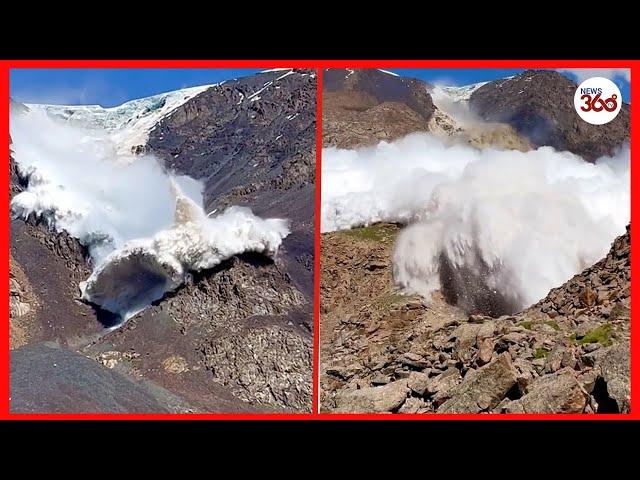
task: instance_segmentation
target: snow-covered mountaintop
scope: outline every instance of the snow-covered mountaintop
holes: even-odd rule
[[[62,120],[84,128],[107,131],[112,135],[118,147],[118,152],[126,154],[131,152],[133,147],[146,144],[149,132],[157,122],[191,98],[205,91],[214,85],[205,85],[168,92],[130,101],[118,106],[107,108],[97,105],[64,105],[26,104],[29,109],[43,111],[56,120]]]

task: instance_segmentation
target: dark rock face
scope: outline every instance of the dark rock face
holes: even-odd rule
[[[151,133],[148,144],[150,150],[162,157],[168,168],[205,182],[205,208],[211,210],[242,198],[257,209],[261,206],[251,200],[267,191],[299,189],[313,184],[315,177],[315,131],[316,77],[312,70],[270,72],[227,82],[211,88],[188,101],[161,121]],[[306,224],[310,219],[299,217],[292,220]]]
[[[148,382],[137,382],[127,376],[105,367],[96,362],[77,353],[62,349],[51,343],[41,343],[22,347],[11,352],[11,368],[10,409],[12,413],[157,413],[188,412],[192,410],[190,406],[169,392]]]
[[[427,130],[429,121],[433,115],[435,108],[431,97],[427,90],[429,85],[421,80],[391,75],[375,69],[328,69],[324,71],[323,83],[323,147],[335,146],[343,148],[351,148],[376,143],[381,140],[391,141],[413,132]]]
[[[283,217],[292,220],[292,233],[284,242],[282,252],[291,274],[302,290],[310,296],[313,283],[313,235],[314,215],[316,79],[314,70],[284,70],[233,80],[211,88],[188,101],[159,123],[150,134],[148,149],[162,158],[169,169],[203,181],[205,185],[204,200],[206,210],[223,209],[231,204],[249,206],[256,214]]]
[[[623,104],[621,111],[613,121],[604,125],[592,125],[582,120],[575,111],[573,100],[577,84],[558,72],[529,70],[512,78],[493,81],[477,89],[470,97],[470,107],[485,120],[493,122],[502,122],[511,125],[516,131],[530,140],[534,146],[551,146],[559,150],[566,150],[581,156],[586,160],[592,162],[604,155],[612,155],[624,142],[628,141],[630,132],[630,109],[628,104]]]

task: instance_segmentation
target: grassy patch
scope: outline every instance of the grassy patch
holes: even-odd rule
[[[386,310],[390,310],[392,305],[397,304],[401,304],[405,302],[408,297],[404,295],[396,293],[390,293],[381,296],[377,299],[375,303],[381,308]]]
[[[542,359],[547,357],[550,352],[546,349],[541,347],[539,349],[538,347],[534,353],[534,359]]]
[[[356,228],[341,232],[346,235],[359,240],[379,242],[392,238],[393,234],[392,227],[385,224],[376,224],[366,227]]]
[[[529,320],[526,320],[519,323],[518,326],[520,326],[528,330],[530,330],[532,329],[533,321]]]
[[[577,342],[581,344],[595,343],[599,343],[604,346],[610,346],[612,343],[611,339],[612,335],[612,326],[609,324],[604,324],[588,332],[583,338]]]
[[[550,320],[549,321],[545,321],[544,323],[552,328],[556,331],[560,331],[560,328],[556,321]]]

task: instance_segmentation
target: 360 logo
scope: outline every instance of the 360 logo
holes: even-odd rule
[[[574,106],[579,116],[585,121],[591,124],[600,125],[605,124],[613,120],[618,114],[622,105],[622,100],[620,91],[616,85],[611,80],[601,77],[592,77],[581,83],[576,90],[574,97]]]

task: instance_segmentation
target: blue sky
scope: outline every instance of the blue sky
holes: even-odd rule
[[[14,100],[26,103],[77,104],[97,104],[107,107],[118,105],[126,101],[187,87],[209,84],[253,74],[262,69],[10,69],[10,95]]]
[[[413,69],[391,69],[385,69],[403,76],[408,76],[422,79],[431,83],[439,83],[460,86],[485,81],[489,81],[515,75],[522,73],[525,69]],[[578,83],[587,78],[594,76],[602,76],[610,79],[616,83],[620,89],[625,102],[629,102],[630,96],[629,70],[617,69],[565,69],[560,72]]]
[[[430,83],[439,83],[447,85],[469,85],[470,83],[485,82],[515,75],[524,72],[525,68],[434,68],[424,69],[402,68],[388,68],[385,69],[403,76],[419,78]],[[616,83],[625,102],[629,102],[630,98],[629,70],[608,68],[588,69],[582,68],[580,69],[564,69],[560,72],[578,83],[590,77],[605,77]]]
[[[187,87],[213,83],[254,74],[262,69],[11,69],[10,80],[11,98],[26,103],[81,104],[97,104],[107,107],[118,105],[128,100]],[[524,69],[391,69],[387,70],[406,76],[418,77],[431,83],[440,83],[452,85],[460,85],[493,80],[521,73]],[[611,79],[618,84],[625,102],[629,102],[630,87],[628,70],[600,69],[575,69],[561,72],[576,81],[593,76],[604,76]]]

